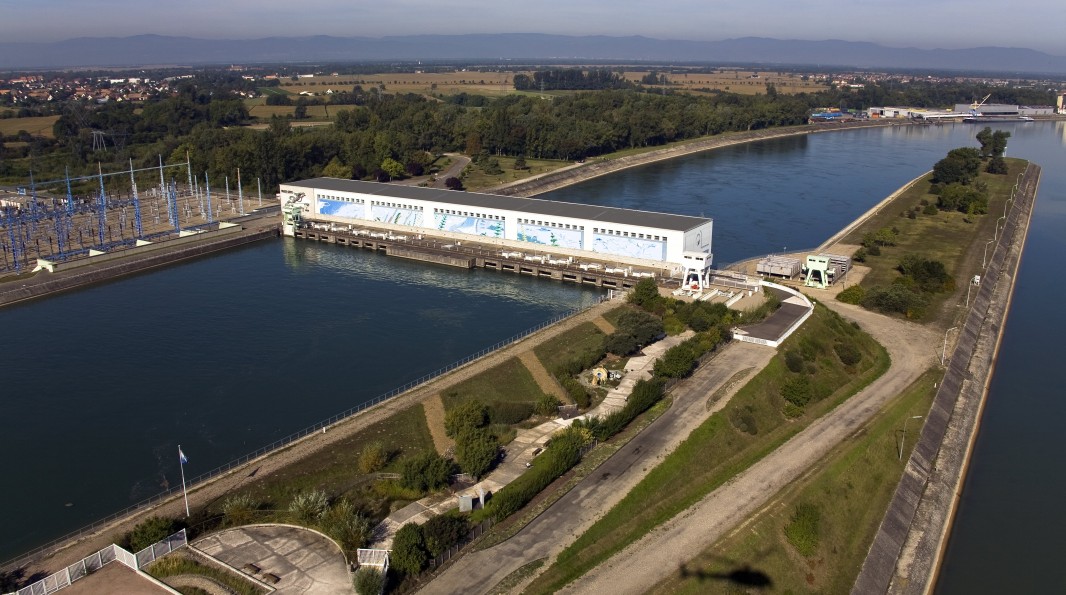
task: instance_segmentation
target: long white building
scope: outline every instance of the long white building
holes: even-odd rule
[[[712,262],[712,219],[573,203],[329,178],[315,178],[280,185],[281,198],[286,214],[284,234],[293,235],[294,225],[303,220],[380,226],[428,234],[490,242],[500,245],[575,255],[593,253],[631,264],[668,267],[687,280],[704,283]]]

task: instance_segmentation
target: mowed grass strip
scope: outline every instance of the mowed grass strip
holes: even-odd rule
[[[476,376],[453,386],[442,395],[445,409],[449,410],[464,401],[475,399],[487,404],[498,402],[524,402],[533,403],[543,395],[533,376],[517,357],[512,357]]]
[[[711,589],[729,588],[723,578],[740,569],[762,574],[772,582],[775,591],[786,593],[814,592],[847,593],[856,578],[921,430],[921,420],[909,420],[902,462],[897,458],[904,423],[914,415],[925,415],[930,408],[942,371],[931,369],[918,379],[896,400],[875,417],[864,429],[834,449],[821,465],[807,476],[787,488],[757,516],[757,520],[723,539],[684,565],[685,573],[679,571],[656,587],[654,593],[704,593]],[[819,514],[813,555],[803,557],[788,540],[783,531],[800,505],[814,506]]]
[[[544,342],[534,348],[534,353],[548,371],[552,374],[561,365],[574,359],[581,358],[582,354],[601,350],[606,336],[593,322],[585,322]]]
[[[726,407],[701,425],[617,505],[560,554],[555,563],[532,583],[527,593],[547,593],[554,592],[694,504],[715,489],[773,451],[824,414],[866,386],[886,370],[890,362],[887,352],[870,337],[821,305],[817,305],[814,314],[784,345],[770,363],[734,396]],[[808,404],[798,417],[787,418],[783,413],[787,406],[780,391],[791,375],[784,362],[785,350],[810,348],[814,344],[832,344],[837,340],[846,340],[855,344],[864,356],[856,366],[843,366],[831,349],[817,356],[811,376],[819,383],[832,383],[834,391],[824,398]]]
[[[39,136],[47,138],[54,138],[53,128],[60,116],[55,115],[51,116],[44,116],[17,118],[6,118],[0,119],[0,134],[7,136],[16,135],[21,131],[25,131],[34,136]]]
[[[267,105],[263,104],[250,107],[249,112],[250,116],[260,119],[269,119],[275,115],[282,117],[291,116],[295,113],[296,106],[285,106]],[[352,109],[354,106],[345,106],[307,105],[307,119],[314,120],[330,120],[337,111],[345,109]]]

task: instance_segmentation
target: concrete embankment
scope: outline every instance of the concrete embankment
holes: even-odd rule
[[[995,358],[999,347],[1039,183],[1040,167],[1030,164],[1020,181],[1016,198],[1011,208],[991,261],[983,274],[980,288],[966,317],[959,339],[920,436],[852,591],[856,594],[888,593],[913,594],[932,592],[958,501],[993,371]]]
[[[64,263],[59,263],[60,268],[54,273],[42,271],[30,278],[10,280],[0,284],[0,307],[106,281],[181,261],[240,246],[266,238],[278,237],[279,231],[274,216],[267,219],[251,219],[244,227],[221,231],[202,239],[188,237],[175,240],[172,245],[167,242],[130,249],[128,256],[118,252],[89,258],[100,258],[101,262],[72,267],[68,270],[63,270]]]
[[[506,195],[531,197],[626,169],[718,148],[755,141],[864,127],[877,127],[912,124],[908,121],[875,120],[845,124],[820,124],[766,129],[721,135],[638,154],[610,159],[592,160],[580,166],[568,167],[529,179],[486,189],[483,192]]]

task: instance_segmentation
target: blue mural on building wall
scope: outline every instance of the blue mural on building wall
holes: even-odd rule
[[[602,234],[593,234],[593,251],[629,257],[656,260],[666,260],[666,242],[659,241]]]
[[[519,224],[517,240],[552,246],[575,249],[583,249],[583,232],[579,230],[534,225],[530,224]]]
[[[319,197],[317,203],[318,214],[341,217],[365,219],[365,205],[361,203],[326,199]]]
[[[504,221],[493,219],[434,213],[434,227],[440,231],[498,238],[504,238]]]

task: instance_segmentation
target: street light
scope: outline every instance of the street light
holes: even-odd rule
[[[905,440],[907,423],[910,419],[919,419],[924,416],[918,415],[905,419],[905,423],[903,429],[903,435],[900,443],[899,454],[899,459],[901,462],[904,448],[904,444]]]
[[[956,327],[952,327],[946,330],[945,332],[942,350],[941,358],[940,358],[942,367],[945,363],[946,355],[946,345],[948,334],[952,331],[958,329],[957,325]]]
[[[986,268],[987,264],[987,250],[990,244],[992,244],[996,239],[990,239],[985,245],[982,264],[982,269]]]

